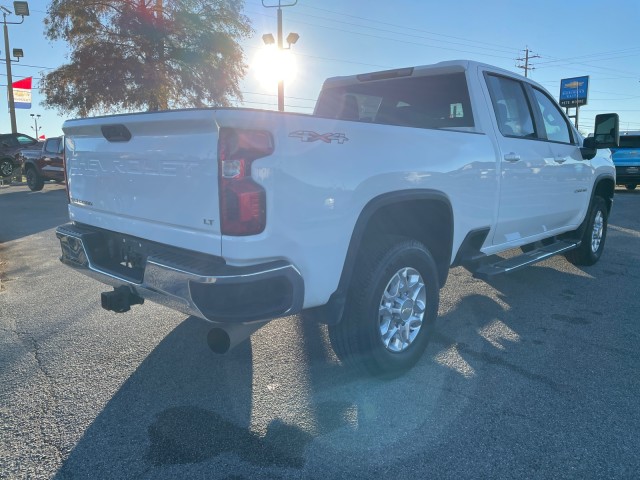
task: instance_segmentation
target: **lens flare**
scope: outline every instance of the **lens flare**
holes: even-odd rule
[[[297,73],[295,58],[288,50],[280,50],[274,46],[270,45],[262,48],[253,61],[253,69],[263,87],[269,89],[275,89],[281,79],[285,84],[289,84],[294,81]]]

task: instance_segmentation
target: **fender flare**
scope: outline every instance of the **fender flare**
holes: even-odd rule
[[[337,289],[331,295],[328,302],[324,305],[306,310],[315,321],[327,324],[337,324],[341,319],[346,303],[347,294],[364,235],[371,219],[380,209],[391,205],[411,201],[433,201],[441,203],[447,210],[448,215],[453,219],[453,210],[448,196],[440,191],[428,189],[411,189],[382,194],[370,200],[362,210],[354,226]],[[446,262],[448,268],[450,263],[452,244],[450,244]],[[450,234],[453,238],[453,221]]]
[[[22,165],[21,169],[23,174],[26,174],[27,166],[31,166],[36,169],[37,172],[39,173],[37,165],[33,159],[24,159]]]

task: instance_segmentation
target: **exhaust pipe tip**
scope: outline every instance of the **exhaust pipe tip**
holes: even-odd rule
[[[231,344],[231,340],[229,334],[224,330],[220,328],[212,328],[208,333],[207,338],[207,342],[210,349],[214,352],[218,354],[224,354],[228,352],[230,348]]]

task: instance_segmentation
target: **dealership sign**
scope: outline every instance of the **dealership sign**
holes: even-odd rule
[[[29,77],[12,83],[14,99],[14,107],[24,109],[31,109],[32,93],[32,77]]]
[[[581,77],[576,77],[561,80],[559,103],[563,107],[577,107],[587,104],[589,76],[585,76]]]

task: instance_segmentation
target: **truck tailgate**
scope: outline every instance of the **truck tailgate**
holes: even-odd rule
[[[62,125],[66,138],[66,164],[70,198],[69,213],[72,220],[127,234],[219,256],[221,246],[219,214],[217,150],[218,129],[215,118],[216,110],[182,110],[174,111],[111,116],[67,121]]]

